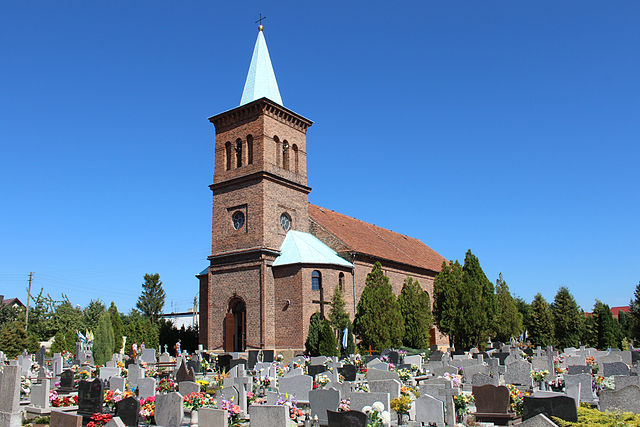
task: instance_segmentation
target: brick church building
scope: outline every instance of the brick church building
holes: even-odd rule
[[[336,286],[341,287],[352,319],[368,273],[377,260],[381,263],[397,295],[407,275],[417,279],[425,291],[432,295],[434,277],[439,271],[444,258],[421,241],[309,203],[308,196],[311,190],[307,181],[307,131],[313,122],[283,106],[264,36],[260,26],[240,106],[209,118],[215,127],[215,153],[213,183],[210,187],[213,193],[212,250],[207,268],[197,276],[200,283],[200,342],[209,350],[240,351],[265,348],[302,350],[312,314],[317,311],[328,312],[331,296]],[[433,328],[430,343],[447,344],[446,338]]]

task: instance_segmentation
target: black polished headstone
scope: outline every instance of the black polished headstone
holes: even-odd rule
[[[436,345],[431,345],[429,348],[429,349],[431,352],[436,351],[438,350],[438,346]]]
[[[533,417],[541,413],[546,415],[548,418],[557,417],[569,422],[577,422],[577,410],[575,401],[572,397],[565,396],[543,397],[545,398],[537,397],[525,396],[523,402],[523,412],[522,417],[523,421]]]
[[[188,361],[187,360],[186,367],[187,365],[187,370],[193,370],[194,373],[199,373],[200,371],[200,363],[196,360],[192,359]]]
[[[116,403],[116,416],[120,417],[120,418],[126,426],[133,426],[137,427],[139,422],[140,414],[139,415],[140,407],[140,403],[137,399],[133,397],[129,397],[120,401]]]
[[[479,355],[482,355],[484,360],[488,359],[489,356],[488,355],[486,352],[481,352],[477,353],[473,353],[472,356],[473,359],[477,359]]]
[[[59,386],[60,391],[68,391],[73,389],[74,383],[74,375],[73,371],[67,369],[61,373],[60,380],[60,388]]]
[[[472,393],[475,401],[476,411],[480,413],[503,414],[507,414],[510,402],[510,396],[509,389],[505,386],[496,386],[488,384],[481,386],[472,386]]]
[[[325,372],[329,369],[324,365],[309,365],[307,368],[307,372],[309,376],[316,377],[314,376],[320,373]]]
[[[387,355],[388,359],[389,357],[389,362],[395,364],[393,365],[397,365],[399,361],[399,353],[396,351],[390,351]]]
[[[497,358],[499,359],[500,363],[500,365],[504,365],[506,358],[512,353],[504,352],[494,352],[493,354],[492,352],[492,357]]]
[[[220,370],[227,372],[230,370],[230,361],[232,360],[232,356],[228,354],[222,354],[224,355],[219,355],[217,359],[217,364]]]
[[[397,364],[395,368],[396,370],[403,369],[411,370],[411,364],[407,364],[401,363],[403,364]]]
[[[522,351],[529,356],[533,356],[534,352],[534,350],[530,348],[526,347],[528,348],[526,348]]]
[[[442,351],[436,350],[437,351],[433,351],[429,356],[429,361],[441,361],[444,353]]]
[[[328,420],[328,427],[366,427],[368,423],[368,419],[367,415],[362,412],[358,411],[351,411],[339,412],[335,411],[327,410]]]
[[[44,345],[43,344],[36,354],[36,361],[40,367],[44,367],[45,363],[46,349]]]
[[[371,361],[375,359],[378,359],[378,356],[376,355],[366,355],[365,358],[365,363],[369,363]]]
[[[195,381],[195,373],[192,368],[187,369],[185,363],[181,363],[176,374],[176,382],[179,383],[185,381]]]
[[[568,366],[568,375],[575,375],[582,374],[587,373],[585,374],[590,374],[592,373],[592,369],[590,365],[570,365],[572,366]]]
[[[339,373],[343,376],[345,381],[354,381],[356,380],[357,368],[355,365],[345,365],[342,367],[338,368]]]
[[[232,359],[230,362],[230,369],[231,369],[236,366],[241,364],[245,366],[245,369],[247,369],[247,360],[245,359],[240,358],[238,359]]]
[[[252,370],[253,370],[258,360],[259,351],[257,350],[248,350],[247,369]]]
[[[85,421],[88,421],[94,413],[102,413],[104,394],[103,395],[104,387],[102,381],[99,379],[95,379],[90,381],[81,380],[78,385],[78,407],[77,414],[82,415]]]
[[[262,350],[262,362],[265,363],[270,363],[274,361],[274,350]]]
[[[632,352],[631,350],[631,355],[632,365],[635,365],[637,361],[638,363],[640,360],[640,350],[633,350]]]

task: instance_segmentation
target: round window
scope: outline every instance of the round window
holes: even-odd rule
[[[236,211],[232,216],[232,221],[234,229],[238,230],[243,227],[243,226],[245,222],[245,217],[244,213],[240,211]]]
[[[290,229],[291,225],[291,217],[286,213],[282,213],[280,217],[280,223],[284,231],[288,231]]]

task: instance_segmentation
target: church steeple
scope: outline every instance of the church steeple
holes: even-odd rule
[[[255,45],[240,104],[241,106],[261,98],[265,97],[281,105],[283,105],[276,79],[263,33],[263,27],[260,25],[257,39]]]

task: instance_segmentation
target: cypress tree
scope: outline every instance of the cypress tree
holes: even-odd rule
[[[514,299],[515,304],[518,310],[522,317],[522,333],[525,341],[528,339],[528,330],[530,326],[530,316],[531,308],[530,304],[525,301],[524,298],[515,296]]]
[[[529,337],[533,345],[545,347],[553,344],[553,339],[554,335],[553,328],[553,316],[549,305],[539,292],[534,296],[534,299],[531,304],[531,322],[529,330]]]
[[[461,317],[464,316],[464,307],[461,306],[461,302],[459,297],[463,290],[463,272],[462,267],[458,261],[448,263],[443,261],[441,270],[434,280],[434,288],[433,292],[434,296],[433,311],[434,320],[440,331],[449,337],[450,348],[456,342],[457,326]]]
[[[572,347],[578,347],[580,343],[580,334],[582,327],[583,317],[577,304],[569,289],[563,286],[558,291],[552,305],[552,310],[554,322],[554,326],[555,344],[561,349]]]
[[[612,316],[609,306],[596,299],[593,312],[595,331],[595,340],[597,344],[597,348],[603,350],[610,348],[620,348],[620,339],[619,326]]]
[[[97,365],[105,365],[107,361],[111,359],[113,353],[114,337],[112,325],[109,312],[104,312],[98,323],[97,329],[94,335],[95,337],[93,345],[93,352],[94,360]]]
[[[464,273],[465,293],[463,296],[466,300],[473,296],[473,300],[467,302],[467,310],[465,318],[461,320],[461,329],[464,330],[464,347],[477,346],[483,348],[489,337],[494,334],[492,330],[496,311],[495,296],[495,291],[492,282],[487,278],[480,265],[478,258],[469,250],[468,250],[465,256],[465,260],[463,268]]]
[[[500,272],[499,277],[496,281],[496,304],[500,309],[496,312],[494,325],[495,337],[500,341],[507,342],[513,337],[519,336],[523,330],[522,315],[519,311],[515,301],[511,295],[507,284]]]
[[[363,350],[370,347],[378,352],[386,348],[399,347],[402,343],[402,336],[404,332],[404,325],[399,306],[388,277],[384,275],[380,262],[376,262],[366,279],[366,284],[357,306],[357,310],[354,322],[354,329],[357,336],[360,340],[360,345]]]
[[[630,300],[631,318],[632,318],[631,325],[631,334],[635,345],[640,345],[640,281],[639,281],[634,293],[634,297]]]
[[[398,299],[399,304],[404,323],[404,331],[403,342],[404,346],[416,349],[426,349],[429,344],[430,331],[432,324],[432,316],[430,299],[428,293],[422,290],[418,281],[408,277],[404,281],[402,289]]]
[[[0,332],[0,350],[4,352],[9,358],[15,358],[26,349],[28,353],[34,353],[38,351],[39,347],[39,343],[35,334],[26,332],[22,321],[16,321],[14,322],[6,323]]]
[[[151,318],[152,323],[156,323],[158,319],[158,315],[161,314],[163,309],[166,295],[163,289],[159,274],[144,274],[144,282],[142,285],[142,292],[138,299],[136,306],[143,314]]]
[[[319,338],[318,351],[319,355],[330,356],[338,356],[337,344],[335,335],[333,331],[329,322],[325,319],[321,319],[320,324]]]
[[[307,338],[305,342],[305,353],[309,356],[319,356],[319,351],[320,331],[322,327],[322,317],[319,312],[315,312],[311,317],[310,322]]]
[[[347,355],[353,353],[353,348],[350,353],[346,353],[349,347],[349,343],[353,343],[353,335],[348,332],[347,341],[347,348],[342,348],[344,329],[351,329],[351,324],[349,314],[345,309],[346,305],[343,295],[342,289],[338,286],[336,286],[331,301],[331,308],[329,312],[329,319],[330,325],[334,328],[337,339],[337,343],[340,350],[341,355]]]
[[[122,348],[123,334],[122,328],[123,330],[122,320],[116,306],[113,301],[109,309],[110,318],[112,323],[113,332],[114,336],[114,353],[119,353]]]

